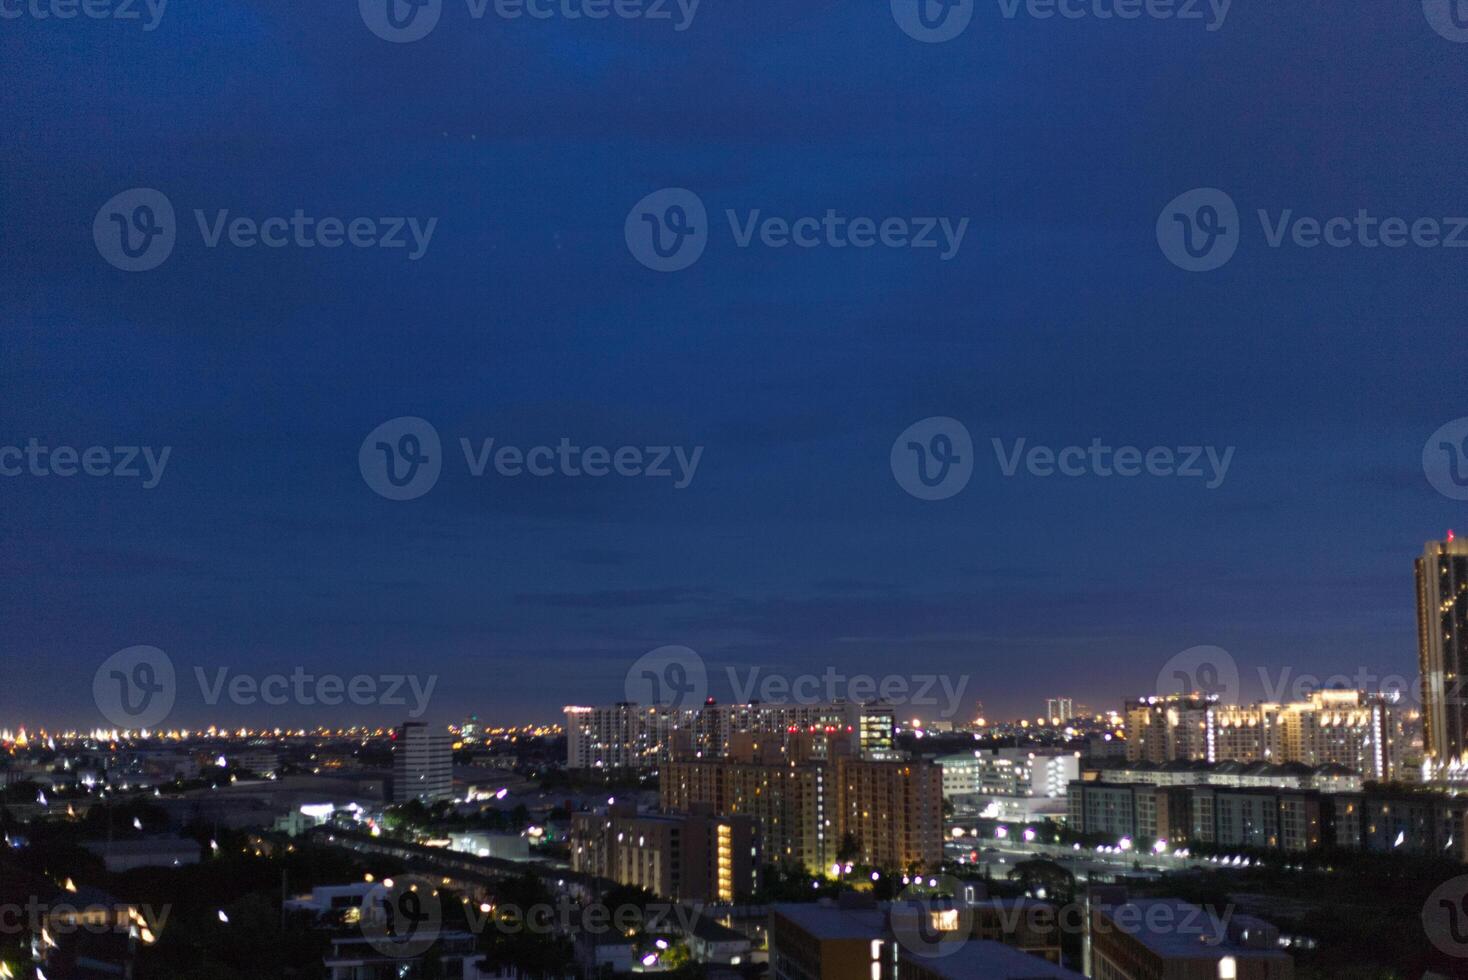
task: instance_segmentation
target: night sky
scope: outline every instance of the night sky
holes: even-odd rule
[[[882,2],[704,0],[686,31],[674,21],[474,18],[455,0],[424,40],[390,44],[369,31],[355,3],[174,2],[152,32],[136,21],[0,19],[0,445],[172,447],[162,480],[21,475],[0,478],[0,725],[100,725],[92,675],[113,651],[144,643],[168,652],[182,679],[171,723],[395,723],[396,709],[205,706],[192,672],[439,675],[429,719],[553,720],[563,704],[619,701],[632,661],[664,643],[697,649],[727,699],[724,669],[969,675],[962,717],[1036,715],[1058,693],[1101,709],[1153,688],[1168,657],[1201,643],[1226,648],[1258,695],[1256,669],[1414,675],[1413,556],[1468,515],[1423,474],[1423,443],[1468,410],[1464,379],[1468,249],[1269,246],[1256,212],[1444,219],[1468,214],[1462,93],[1468,49],[1437,34],[1416,2],[1357,4],[1236,2],[1218,31],[1199,21],[1006,18],[999,3],[980,2],[965,33],[942,44],[913,40]],[[1108,445],[1235,447],[1226,479],[1004,476],[990,440],[1060,448],[1098,438]],[[704,447],[694,479],[472,476],[459,439],[496,444]],[[739,247],[724,214],[969,218],[961,250]],[[428,249],[206,247],[194,213],[438,218]],[[1239,206],[1242,243],[1220,270],[1184,272],[1158,248],[1157,222],[1170,200],[1196,187],[1223,188]],[[975,442],[972,482],[946,501],[917,500],[895,480],[888,453],[907,426],[934,415],[962,420]],[[156,270],[125,273],[100,256],[92,224],[106,201],[137,186],[160,190],[178,211],[176,248]],[[416,501],[387,500],[364,481],[357,455],[370,431],[402,415],[425,418],[443,439],[442,478]],[[628,251],[628,213],[648,193],[688,188],[708,207],[708,249],[689,269],[653,272]]]

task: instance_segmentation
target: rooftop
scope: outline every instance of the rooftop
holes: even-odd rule
[[[692,932],[695,936],[706,941],[723,943],[734,942],[749,942],[750,938],[746,935],[728,927],[706,916],[701,916],[695,921]]]
[[[1115,925],[1118,930],[1133,936],[1146,947],[1164,957],[1215,960],[1226,956],[1254,959],[1288,959],[1288,954],[1272,946],[1247,945],[1238,940],[1253,931],[1266,934],[1272,929],[1263,921],[1245,916],[1218,917],[1214,911],[1177,899],[1135,899],[1124,904],[1097,906]]]
[[[1259,777],[1292,777],[1356,775],[1354,771],[1338,764],[1326,764],[1314,767],[1298,762],[1281,763],[1228,761],[1213,763],[1195,760],[1173,760],[1163,763],[1142,760],[1134,761],[1108,759],[1088,761],[1085,769],[1103,774],[1126,773],[1186,773],[1254,776]]]
[[[833,904],[782,903],[772,906],[772,912],[792,923],[818,940],[867,940],[884,937],[887,929],[886,915],[877,908],[841,908]]]
[[[949,980],[1061,980],[1079,980],[1083,975],[1050,963],[1043,959],[998,942],[978,940],[959,945],[954,953],[926,960],[903,951],[899,954],[921,964],[927,970]]]
[[[82,846],[93,853],[102,856],[126,856],[185,853],[198,855],[201,851],[201,845],[191,839],[176,837],[157,837],[141,839],[105,841],[85,841]]]

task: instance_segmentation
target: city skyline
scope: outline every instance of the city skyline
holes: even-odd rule
[[[1363,656],[1346,664],[1343,657],[1291,646],[1298,656],[1280,657],[1281,638],[1257,642],[1258,659],[1227,643],[1186,644],[1218,646],[1232,654],[1240,665],[1244,700],[1267,696],[1270,685],[1289,681],[1291,672],[1325,678],[1386,677],[1417,681],[1411,586],[1402,587],[1402,575],[1397,576],[1397,597],[1382,603],[1383,617],[1401,618],[1395,629],[1383,625],[1381,635],[1396,635],[1397,655],[1368,659],[1368,645],[1358,633],[1352,635]],[[472,665],[457,663],[444,653],[424,657],[442,667],[442,673],[413,675],[432,690],[431,717],[447,722],[476,712],[502,717],[506,723],[528,723],[556,716],[559,705],[571,701],[605,703],[621,685],[626,669],[647,650],[629,649],[621,656],[607,654],[588,659],[588,669],[559,680],[554,692],[515,700],[535,707],[503,710],[490,698],[472,701],[466,691],[493,684]],[[393,676],[384,672],[373,675],[364,659],[362,670],[345,670],[324,653],[294,661],[258,656],[243,668],[215,656],[200,656],[192,662],[169,653],[179,664],[180,720],[174,727],[199,723],[233,725],[259,720],[261,713],[227,704],[216,710],[206,708],[209,697],[219,700],[221,683],[278,674],[318,676]],[[990,716],[1021,718],[1039,714],[1027,706],[1048,697],[1051,683],[1035,669],[1035,680],[1000,672],[989,687],[984,678],[1021,660],[1028,670],[1047,663],[1046,656],[1032,652],[1040,644],[1018,638],[1006,644],[993,643],[989,653],[936,655],[929,664],[974,664],[969,670],[937,671],[945,676],[968,679],[965,706],[948,720],[964,720],[974,702],[986,703]],[[1121,670],[1111,661],[1104,668],[1080,669],[1067,684],[1086,693],[1079,699],[1088,704],[1109,704],[1148,690],[1156,670],[1185,646],[1174,649],[1152,647],[1148,655],[1126,657]],[[792,673],[766,663],[715,660],[706,650],[698,652],[709,663],[710,692],[727,702],[754,679]],[[806,658],[801,665],[811,672],[882,676],[890,662],[888,651],[903,644],[863,644],[864,653],[839,662]],[[273,714],[288,728],[318,722],[330,725],[389,720],[390,715],[362,714],[339,709],[309,710],[309,705],[292,704]],[[107,727],[88,698],[48,714],[48,723],[61,727]],[[23,678],[0,705],[0,719],[20,718],[25,711],[14,708],[26,686]],[[1077,644],[1089,647],[1098,641],[1079,636],[1055,644],[1059,652]],[[1228,630],[1199,631],[1200,635],[1253,635],[1257,632],[1237,626]],[[1353,593],[1352,615],[1362,617],[1361,593]],[[1054,663],[1074,662],[1075,653],[1055,652]],[[91,691],[93,678],[77,668],[78,679],[85,679],[84,691]],[[1097,678],[1089,688],[1082,681],[1089,673],[1104,675],[1110,682]],[[114,651],[101,653],[93,671]],[[619,597],[635,606],[639,600],[629,595]],[[1130,667],[1131,680],[1119,678]],[[606,601],[613,604],[618,597],[608,594]],[[1403,548],[1408,555],[1420,550]]]
[[[736,695],[756,691],[765,696],[731,697],[716,695],[713,679],[717,672],[709,666],[707,691],[700,684],[697,702],[681,697],[670,702],[615,695],[610,691],[581,702],[597,706],[628,704],[645,707],[691,707],[704,704],[704,693],[710,705],[818,706],[845,703],[888,706],[897,722],[905,725],[923,719],[963,727],[991,727],[1027,724],[1033,719],[1039,728],[1052,722],[1116,717],[1126,703],[1137,697],[1161,696],[1161,690],[1130,690],[1114,701],[1085,694],[1085,700],[1071,696],[1045,698],[1047,711],[1004,715],[984,710],[984,699],[972,694],[956,700],[948,677],[916,671],[903,674],[851,675],[827,665],[819,676],[807,673],[791,682],[791,675],[754,666],[740,681],[728,667],[730,686]],[[354,712],[358,715],[374,715],[370,720],[322,723],[320,715],[354,711],[339,705],[351,697],[340,693],[352,683],[349,677],[336,685],[336,704],[313,705],[312,697],[294,699],[291,709],[307,709],[310,722],[284,722],[264,716],[272,712],[238,707],[239,717],[225,722],[204,714],[190,720],[176,707],[157,723],[133,724],[106,718],[84,725],[0,718],[0,737],[11,738],[17,732],[83,735],[99,731],[150,732],[155,735],[183,731],[231,736],[236,732],[289,735],[357,731],[387,734],[404,722],[415,724],[427,719],[436,726],[452,730],[468,725],[500,732],[559,726],[558,718],[571,709],[564,705],[539,717],[511,719],[472,709],[460,712],[410,711],[405,718],[388,707]],[[1230,686],[1217,701],[1220,707],[1300,701],[1317,691],[1334,690],[1401,694],[1410,703],[1422,703],[1422,675],[1373,671],[1359,666],[1349,673],[1339,670],[1317,675],[1258,665],[1259,685]],[[279,698],[294,679],[296,692],[318,690],[323,679],[342,678],[338,672],[317,676],[296,667],[291,679],[274,674]],[[884,685],[893,682],[907,692],[920,692],[921,701],[883,695]],[[250,677],[249,699],[260,703],[269,684]],[[826,697],[800,693],[800,681],[811,681],[810,691],[821,691],[820,680],[825,680]],[[1050,711],[1057,703],[1075,706],[1072,714],[1056,715]],[[1229,656],[1226,650],[1204,646],[1203,657]],[[935,702],[946,694],[959,710],[949,711]],[[406,685],[397,675],[388,675],[395,689]],[[627,685],[635,685],[635,663],[626,678]],[[225,684],[216,682],[212,695],[216,701]],[[203,676],[196,674],[201,690],[209,691]],[[187,691],[188,680],[178,679],[176,687]],[[968,678],[962,677],[956,691],[964,692]],[[383,681],[358,674],[361,680]],[[1203,668],[1217,666],[1205,659]],[[97,677],[107,673],[105,663]],[[1165,671],[1156,678],[1163,683]]]
[[[0,0],[0,624],[0,980],[402,980],[406,979],[908,980],[1468,977],[1468,516],[1468,406],[1457,384],[1468,237],[1460,90],[1468,51],[1468,0],[1335,5],[1186,0],[354,0],[318,5],[266,0]]]

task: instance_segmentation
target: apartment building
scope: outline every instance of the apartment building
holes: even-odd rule
[[[743,737],[780,741],[799,735],[820,734],[832,743],[843,743],[845,753],[867,759],[894,759],[893,741],[895,725],[894,708],[884,703],[839,702],[820,704],[709,703],[694,709],[639,705],[625,702],[603,707],[568,706],[563,709],[567,734],[567,767],[574,769],[655,769],[672,760],[721,759],[729,756]]]
[[[1097,980],[1294,980],[1293,957],[1278,948],[1278,931],[1260,919],[1235,915],[1225,924],[1205,909],[1176,899],[1160,898],[1091,903],[1085,947],[1086,975]]]
[[[673,762],[666,767],[660,780],[662,809],[681,812],[703,803],[719,814],[748,816],[756,822],[767,860],[796,862],[814,873],[825,873],[836,861],[842,841],[849,834],[858,843],[860,863],[891,869],[938,868],[942,857],[942,769],[928,761],[884,761],[825,755],[801,746],[820,745],[820,740],[795,743],[796,751],[766,750],[771,743],[750,743],[734,749],[738,757],[724,760]]]
[[[1215,760],[1291,762],[1312,766],[1339,765],[1379,781],[1399,778],[1401,749],[1394,741],[1401,696],[1345,690],[1316,691],[1303,701],[1285,704],[1261,703],[1250,706],[1220,708],[1214,713]]]
[[[729,903],[756,890],[761,859],[754,820],[746,816],[716,818],[708,806],[686,813],[641,814],[632,803],[616,803],[602,811],[573,814],[570,846],[573,870],[650,890],[662,898],[703,903]]]
[[[1204,844],[1224,848],[1258,848],[1299,852],[1327,846],[1382,853],[1452,856],[1468,862],[1468,799],[1407,791],[1332,792],[1310,789],[1199,785],[1177,786],[1083,780],[1072,783],[1069,795],[1069,826],[1078,832],[1118,837],[1166,839],[1171,845]]]
[[[981,932],[976,929],[979,920],[969,907],[948,902],[864,904],[854,898],[846,901],[772,906],[769,931],[771,980],[1044,980],[1077,980],[1081,975],[1058,966],[1058,926],[1037,937],[1024,926]],[[993,916],[994,923],[1028,923],[1032,918],[1013,908],[1008,914]],[[942,951],[941,956],[914,939],[918,937],[931,942]]]
[[[937,759],[943,774],[943,793],[946,798],[967,795],[993,795],[1058,798],[1065,796],[1069,782],[1079,778],[1080,755],[1072,750],[1025,747],[1001,747],[943,756]]]
[[[1216,758],[1212,739],[1215,711],[1219,708],[1217,695],[1166,695],[1127,700],[1123,712],[1127,737],[1127,760],[1132,761],[1148,761],[1156,763],[1178,760],[1212,761]]]

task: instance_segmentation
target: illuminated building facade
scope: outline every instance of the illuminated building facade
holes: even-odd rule
[[[760,847],[768,862],[793,862],[815,873],[824,873],[834,861],[840,840],[836,830],[833,795],[826,764],[817,762],[778,764],[709,760],[670,763],[660,776],[661,807],[666,811],[688,811],[700,805],[710,806],[717,815],[750,817],[758,828]]]
[[[1064,722],[1076,717],[1073,699],[1068,697],[1047,698],[1045,716],[1046,720]]]
[[[872,761],[838,758],[834,767],[837,780],[838,825],[841,836],[852,835],[860,850],[857,862],[867,866],[894,869],[938,868],[942,858],[942,768],[927,761]]]
[[[1468,765],[1468,735],[1465,731],[1465,713],[1461,687],[1468,664],[1468,541],[1459,540],[1450,532],[1445,540],[1426,543],[1423,555],[1415,561],[1418,618],[1419,664],[1421,677],[1426,768],[1432,776],[1458,777]]]
[[[1250,762],[1299,763],[1309,766],[1340,765],[1376,780],[1397,779],[1399,752],[1393,737],[1400,698],[1398,694],[1368,694],[1345,690],[1314,691],[1305,701],[1287,704],[1262,703],[1245,707],[1221,707],[1214,712],[1212,737],[1215,759]]]
[[[1127,737],[1127,760],[1133,761],[1165,762],[1175,760],[1215,761],[1215,747],[1212,741],[1214,714],[1218,709],[1217,695],[1168,695],[1134,699],[1126,702],[1124,713]]]
[[[573,814],[571,844],[573,870],[606,878],[621,884],[646,888],[662,898],[705,903],[731,903],[756,891],[761,861],[754,821],[747,816],[715,817],[710,807],[696,807],[688,813],[639,814],[632,803],[616,803],[602,811]]]
[[[694,745],[699,717],[695,710],[662,706],[643,706],[627,701],[610,706],[596,707],[567,706],[564,710],[567,738],[567,767],[573,769],[654,769],[671,758],[678,745]]]
[[[844,755],[822,758],[800,753],[772,762],[762,751],[727,760],[675,761],[667,766],[660,781],[662,809],[681,812],[699,805],[710,805],[716,814],[750,816],[758,827],[767,860],[793,862],[816,874],[828,873],[836,863],[842,840],[850,834],[860,851],[851,861],[884,869],[939,868],[942,857],[942,768],[928,761],[863,760]]]
[[[850,754],[872,759],[893,758],[894,708],[884,703],[837,702],[821,704],[710,703],[697,708],[675,708],[624,703],[603,707],[564,707],[567,736],[567,767],[574,769],[654,769],[674,759],[715,759],[728,757],[742,735],[777,737],[817,732],[846,743]]]
[[[1029,747],[997,747],[944,756],[937,760],[943,770],[943,796],[987,795],[1059,798],[1065,796],[1070,782],[1080,777],[1080,755],[1072,750]]]

